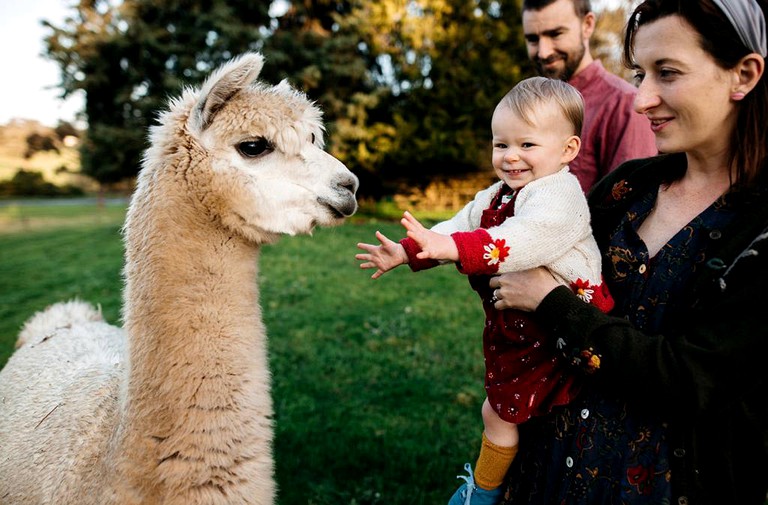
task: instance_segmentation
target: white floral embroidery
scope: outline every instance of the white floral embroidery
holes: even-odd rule
[[[581,288],[579,288],[576,293],[577,296],[582,300],[587,303],[590,303],[593,297],[594,291],[593,289]]]
[[[484,250],[487,252],[483,255],[483,259],[486,260],[488,265],[494,265],[499,263],[500,257],[500,252],[498,248],[497,248],[495,244],[491,243],[484,246]]]

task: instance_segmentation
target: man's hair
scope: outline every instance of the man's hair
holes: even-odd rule
[[[523,0],[522,9],[523,11],[530,10],[539,11],[559,0]],[[579,18],[584,18],[588,12],[592,12],[590,0],[570,0],[573,5],[575,12]]]
[[[533,124],[532,116],[542,104],[553,103],[557,105],[566,119],[571,123],[574,135],[581,136],[584,112],[584,104],[582,95],[576,88],[562,80],[543,77],[532,77],[521,81],[516,85],[501,99],[499,106],[507,107],[528,124]]]

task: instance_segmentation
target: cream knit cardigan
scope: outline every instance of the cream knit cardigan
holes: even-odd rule
[[[585,196],[577,179],[566,166],[558,172],[532,181],[520,189],[514,204],[514,216],[507,218],[501,225],[485,229],[479,229],[482,212],[488,208],[502,185],[500,181],[477,193],[474,199],[453,217],[434,226],[433,231],[453,236],[459,250],[461,270],[467,274],[487,274],[512,272],[543,266],[547,267],[561,284],[569,285],[579,279],[595,286],[601,284],[601,256],[591,231],[589,210]],[[508,254],[499,256],[492,251],[504,243],[508,248]]]

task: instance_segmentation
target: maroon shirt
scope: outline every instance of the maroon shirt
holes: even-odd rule
[[[585,115],[581,138],[582,144],[579,155],[569,164],[571,172],[578,178],[583,189],[586,193],[597,181],[624,161],[656,155],[655,136],[651,130],[649,120],[633,110],[633,102],[637,91],[635,87],[619,77],[606,71],[599,60],[595,60],[586,68],[570,79],[569,83],[579,90],[585,102]]]

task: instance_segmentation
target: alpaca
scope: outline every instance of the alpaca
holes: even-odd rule
[[[270,374],[256,278],[259,247],[284,235],[308,234],[317,226],[334,226],[356,211],[357,178],[339,161],[324,151],[320,110],[284,81],[273,87],[256,80],[264,62],[260,53],[248,53],[222,66],[198,89],[186,89],[160,117],[160,125],[153,128],[123,229],[125,252],[122,329],[105,323],[96,309],[80,300],[57,305],[31,318],[21,332],[21,344],[0,373],[0,504],[113,505],[152,504],[273,504],[277,492],[273,476]]]

